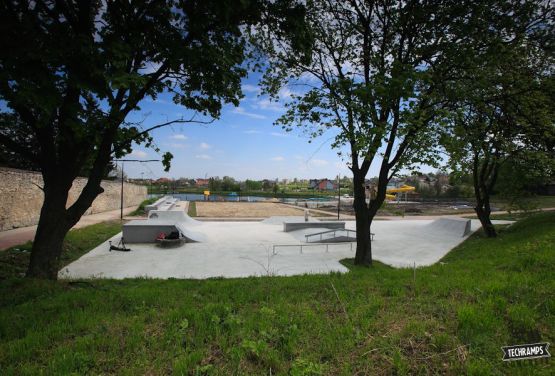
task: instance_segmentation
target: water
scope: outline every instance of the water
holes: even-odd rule
[[[272,197],[247,196],[238,196],[216,195],[209,195],[209,201],[227,201],[236,202],[240,201],[245,202],[256,202],[268,200]],[[173,193],[168,193],[168,195],[177,198],[182,201],[205,201],[205,196],[202,194],[185,193],[181,194]],[[160,196],[158,195],[149,195],[149,197],[154,196]]]
[[[272,197],[250,196],[244,196],[236,195],[238,196],[220,195],[215,194],[209,196],[209,201],[250,202],[258,202],[272,199]],[[308,198],[279,198],[280,202],[297,205],[308,201],[308,207],[313,207],[316,202],[320,202],[320,205],[331,199],[328,197],[312,197]],[[177,198],[183,201],[205,201],[204,194],[184,193],[180,194],[176,193],[168,193],[167,195]],[[148,197],[162,196],[160,194],[149,194]]]

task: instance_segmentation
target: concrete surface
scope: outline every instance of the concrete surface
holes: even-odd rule
[[[342,259],[354,257],[355,249],[353,243],[325,244],[308,244],[300,240],[310,230],[306,229],[287,233],[282,231],[282,222],[267,222],[205,222],[195,227],[195,231],[205,235],[206,242],[188,243],[178,248],[163,249],[151,244],[134,244],[130,246],[132,252],[108,252],[108,241],[101,245],[60,271],[59,278],[128,278],[137,277],[160,278],[185,278],[202,279],[214,277],[240,277],[270,275],[293,275],[311,273],[347,272],[346,268],[338,262]],[[395,267],[406,267],[430,265],[438,261],[455,246],[467,238],[453,233],[435,233],[429,229],[432,220],[400,220],[396,221],[375,221],[372,227],[375,237],[372,244],[374,259]],[[481,226],[476,219],[471,222],[472,232]],[[355,221],[348,221],[345,228],[355,229]],[[117,243],[121,233],[109,240]],[[497,223],[511,223],[508,221],[493,221]],[[303,243],[303,253],[299,252]],[[316,228],[312,232],[322,231]]]

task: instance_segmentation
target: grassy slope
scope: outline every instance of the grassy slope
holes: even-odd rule
[[[551,208],[555,207],[555,196],[536,195],[528,197],[521,198],[523,202],[532,209]],[[498,207],[502,210],[510,209],[507,204],[507,201],[502,198],[494,195],[491,199],[492,206]]]
[[[169,280],[137,280],[46,283],[18,279],[0,282],[0,368],[3,374],[69,373],[84,374],[268,374],[271,368],[273,374],[431,374],[553,374],[552,361],[528,361],[515,365],[502,362],[500,346],[538,341],[554,342],[555,284],[555,213],[545,213],[525,220],[502,232],[498,239],[483,239],[478,234],[446,256],[441,264],[417,269],[415,283],[412,270],[396,270],[377,263],[372,269],[354,267],[350,274],[195,281]]]
[[[188,211],[188,215],[191,217],[196,217],[197,215],[196,206],[196,202],[194,201],[190,201],[189,204]]]
[[[73,230],[68,233],[64,242],[61,260],[61,267],[69,264],[77,259],[109,238],[121,231],[121,223],[118,221],[109,221]],[[7,250],[0,252],[0,281],[7,278],[22,276],[26,271],[29,259],[32,242],[27,242],[26,244],[13,247]]]
[[[136,210],[129,214],[131,216],[146,216],[145,207],[148,205],[152,204],[158,200],[161,197],[157,196],[145,200],[140,204]]]

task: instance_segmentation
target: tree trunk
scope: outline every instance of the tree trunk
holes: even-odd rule
[[[485,234],[490,238],[496,237],[497,233],[490,219],[491,210],[490,203],[490,193],[497,176],[497,168],[495,165],[490,171],[491,176],[488,176],[488,165],[490,162],[486,160],[482,161],[482,165],[480,169],[480,161],[477,153],[474,157],[473,166],[473,179],[474,191],[476,202],[475,211],[480,221]]]
[[[52,176],[48,176],[43,173],[44,181],[44,200],[35,237],[33,243],[30,261],[26,276],[32,278],[36,278],[56,280],[58,275],[63,242],[68,232],[79,220],[95,199],[103,190],[100,186],[100,177],[93,178],[92,172],[85,187],[77,200],[70,208],[66,209],[68,195],[74,178],[70,176],[63,176],[63,174],[56,174]]]
[[[71,227],[67,221],[65,207],[69,191],[61,187],[48,188],[45,183],[45,195],[37,229],[33,244],[30,261],[26,276],[32,278],[36,278],[56,280],[58,273],[63,241],[67,233]]]
[[[491,221],[490,217],[491,211],[489,203],[489,198],[483,199],[477,195],[477,203],[475,209],[475,211],[481,223],[483,229],[486,236],[492,238],[497,236],[495,228]]]
[[[366,203],[366,199],[364,181],[364,176],[361,176],[362,174],[354,172],[353,176],[354,206],[356,221],[356,234],[357,244],[354,264],[359,265],[372,266],[372,254],[370,234],[370,221],[368,205]]]

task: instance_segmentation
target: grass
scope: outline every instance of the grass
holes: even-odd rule
[[[516,221],[533,216],[537,214],[537,211],[528,211],[526,212],[517,212],[498,214],[491,214],[490,217],[491,220],[507,220]],[[477,219],[478,218],[475,214],[474,216],[468,216],[467,218]]]
[[[137,209],[129,214],[131,216],[146,216],[145,207],[148,205],[152,204],[157,201],[160,197],[156,196],[145,200],[141,203]]]
[[[76,260],[89,251],[109,238],[121,231],[121,223],[118,221],[109,221],[73,230],[68,233],[64,242],[60,268]],[[28,242],[22,245],[16,246],[0,252],[0,280],[23,276],[26,272],[32,246],[32,242]]]
[[[555,213],[540,213],[501,230],[499,238],[489,240],[478,233],[451,252],[439,264],[415,270],[394,269],[376,262],[373,268],[354,267],[349,259],[344,262],[352,272],[341,274],[234,279],[188,280],[98,280],[55,283],[12,279],[0,282],[0,368],[3,375],[61,374],[128,374],[221,375],[236,374],[343,375],[364,374],[535,375],[552,375],[554,370],[551,361],[522,361],[518,365],[502,362],[501,346],[540,341],[553,342],[555,338],[555,278]]]
[[[551,208],[555,207],[555,196],[537,195],[527,197],[522,197],[521,202],[523,207],[522,209],[528,208],[529,210],[547,208]],[[507,200],[497,196],[493,196],[491,199],[492,204],[490,205],[500,208],[500,210],[507,210],[511,208]],[[515,210],[520,208],[512,208]]]
[[[191,217],[195,217],[197,216],[196,203],[195,201],[190,201],[189,204],[188,211],[188,215]]]

